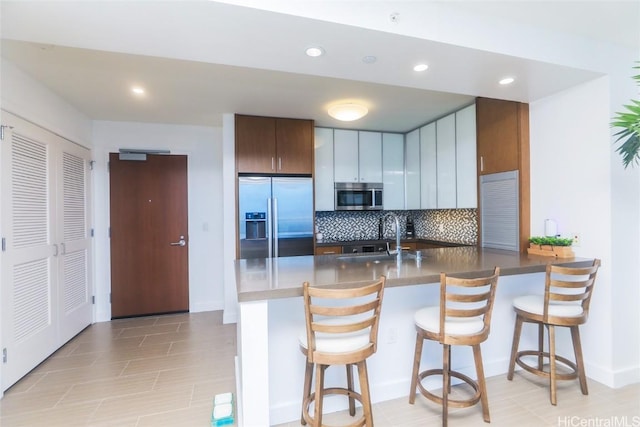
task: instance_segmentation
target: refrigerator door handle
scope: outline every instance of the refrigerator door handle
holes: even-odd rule
[[[272,226],[273,218],[272,213],[273,215],[272,208],[272,198],[267,198],[267,228],[266,232],[267,236],[268,254],[268,257],[271,258],[273,257],[273,230]]]
[[[274,246],[273,244],[274,250],[274,257],[279,257],[279,242],[278,219],[278,203],[277,198],[273,198],[272,206],[273,208],[273,238]]]

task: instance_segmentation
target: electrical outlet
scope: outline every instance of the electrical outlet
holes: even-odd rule
[[[389,344],[393,344],[397,342],[397,329],[395,328],[389,328],[387,334],[387,343]]]
[[[572,235],[573,243],[572,241],[572,246],[577,247],[579,247],[581,242],[581,237],[579,233],[575,232],[573,232]]]

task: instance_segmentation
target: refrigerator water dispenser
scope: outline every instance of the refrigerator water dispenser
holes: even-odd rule
[[[246,240],[253,240],[266,239],[266,212],[248,212],[245,214],[246,226]]]

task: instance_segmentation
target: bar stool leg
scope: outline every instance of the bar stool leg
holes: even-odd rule
[[[304,406],[305,400],[310,396],[311,392],[311,385],[312,381],[313,369],[314,368],[313,363],[306,361],[305,374],[303,390],[303,396],[302,401]],[[301,418],[301,424],[305,425],[307,424],[304,418],[304,407],[303,408]]]
[[[443,427],[446,427],[448,424],[448,400],[450,389],[450,345],[446,344],[443,344],[443,372],[442,405],[442,415]]]
[[[523,323],[522,318],[517,314],[514,330],[510,360],[508,374],[507,376],[508,380],[512,380],[513,378],[515,366],[516,356]]]
[[[350,392],[354,391],[352,369],[353,365],[347,363],[346,367],[347,383],[347,387]],[[355,399],[350,395],[348,396],[349,406],[349,414],[352,416],[356,415],[355,414]]]
[[[538,368],[541,372],[543,370],[544,360],[543,351],[544,353],[544,326],[541,322],[538,326]]]
[[[423,348],[423,339],[418,332],[416,335],[416,342],[414,354],[414,359],[412,375],[411,382],[411,387],[409,395],[409,403],[414,404],[415,402],[416,392],[421,355]]]
[[[484,421],[488,423],[490,422],[490,417],[488,399],[486,387],[485,377],[483,367],[481,351],[480,344],[472,345],[476,368],[478,385],[479,387]]]
[[[373,427],[373,420],[368,377],[366,359],[357,363],[360,385],[362,400],[362,405],[365,421],[365,425],[368,427]]]
[[[571,332],[578,375],[580,383],[581,389],[583,395],[588,395],[588,390],[585,370],[584,367],[580,335],[579,331],[579,327],[577,325],[571,327]]]
[[[326,366],[318,364],[316,366],[316,374],[315,395],[314,416],[313,414],[314,427],[318,427],[322,426],[323,397],[324,379],[324,375]]]
[[[549,337],[549,348],[550,370],[550,393],[551,405],[557,405],[556,386],[556,362],[555,339],[555,327],[552,325],[547,325]]]

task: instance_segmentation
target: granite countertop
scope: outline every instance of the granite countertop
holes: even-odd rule
[[[439,282],[440,271],[466,278],[476,275],[489,275],[495,266],[500,267],[502,276],[520,274],[544,272],[548,262],[570,266],[589,266],[593,260],[586,258],[555,258],[501,250],[465,246],[457,247],[419,250],[423,260],[408,258],[398,263],[395,257],[380,261],[371,258],[372,254],[350,254],[288,257],[263,259],[243,259],[235,261],[237,291],[239,302],[295,297],[302,295],[302,282],[307,281],[315,285],[339,286],[348,284],[367,283],[384,274],[387,278],[386,287],[405,286]]]

